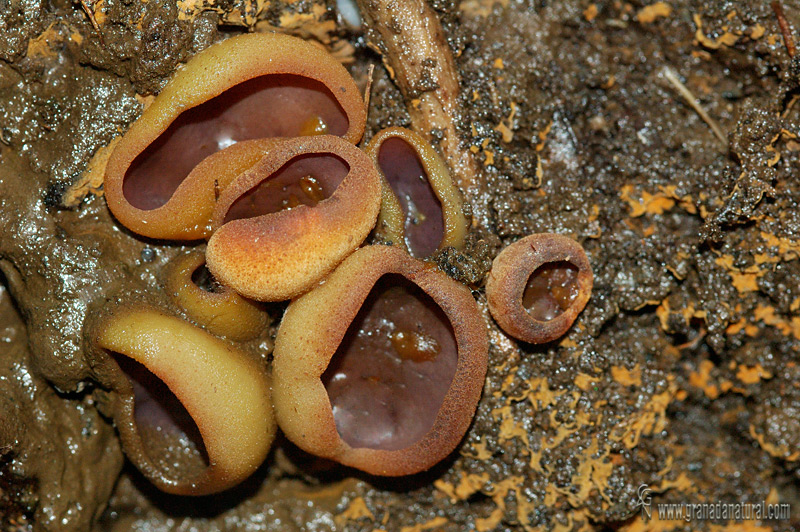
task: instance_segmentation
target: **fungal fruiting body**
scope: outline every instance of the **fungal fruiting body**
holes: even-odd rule
[[[152,238],[189,240],[207,237],[215,199],[231,179],[254,161],[246,161],[231,147],[243,141],[263,138],[326,134],[339,136],[351,143],[358,142],[363,134],[365,119],[363,100],[352,78],[335,58],[301,39],[279,34],[248,34],[231,38],[211,46],[191,59],[173,78],[117,144],[108,162],[104,187],[109,207],[120,222],[135,232]],[[202,166],[205,159],[214,154],[223,162]]]
[[[591,295],[593,280],[592,270],[583,248],[575,241],[562,235],[543,233],[528,236],[508,246],[495,259],[488,277],[486,291],[488,304],[491,314],[503,330],[515,338],[532,343],[543,343],[552,341],[565,334],[587,303]]]
[[[118,308],[102,319],[92,334],[99,355],[94,366],[99,382],[117,392],[112,398],[110,414],[115,421],[125,453],[144,476],[163,491],[184,495],[201,495],[219,492],[236,485],[254,472],[266,457],[276,431],[272,410],[269,376],[261,365],[243,352],[180,319],[148,307]]]
[[[400,476],[427,470],[454,450],[469,426],[482,391],[487,365],[487,340],[485,323],[469,290],[434,268],[412,257],[396,246],[366,246],[347,258],[323,283],[292,302],[285,313],[276,341],[273,364],[275,416],[288,438],[304,450],[375,475]]]
[[[204,273],[210,275],[205,268],[205,254],[200,251],[193,251],[178,256],[168,263],[162,274],[164,288],[175,305],[192,321],[214,334],[236,341],[245,341],[258,335],[267,326],[268,316],[259,304],[245,298],[229,288],[212,282],[208,287],[204,287],[198,278]]]
[[[216,279],[245,296],[262,301],[277,301],[291,298],[310,288],[361,244],[374,226],[380,207],[380,184],[378,175],[369,158],[353,144],[335,136],[321,136],[253,141],[269,146],[263,149],[268,155],[234,180],[220,196],[213,214],[212,226],[214,230],[206,251],[207,266]]]
[[[426,258],[439,249],[450,246],[458,248],[463,245],[468,225],[463,209],[461,194],[452,179],[447,167],[427,141],[413,131],[398,127],[391,127],[381,131],[371,139],[366,149],[382,176],[382,204],[375,235],[385,241],[406,248],[413,257]]]

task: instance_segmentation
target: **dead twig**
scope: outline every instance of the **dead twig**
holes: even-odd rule
[[[701,105],[693,94],[680,80],[676,72],[670,67],[663,68],[663,75],[676,89],[684,99],[698,114],[701,118],[710,128],[714,134],[719,140],[723,146],[727,148],[728,142],[724,133],[718,124],[712,119]]]
[[[789,58],[791,59],[795,56],[796,52],[792,29],[785,17],[782,4],[778,0],[771,2],[771,6],[776,16],[777,20]]]
[[[90,7],[86,0],[79,0],[80,5],[87,16],[100,41],[100,42],[103,47],[106,47],[105,41],[99,25],[97,21],[92,7]]]
[[[442,153],[456,181],[473,209],[476,218],[485,218],[480,196],[477,166],[470,152],[463,147],[455,124],[462,115],[459,100],[459,81],[454,59],[438,17],[426,0],[398,0],[391,2],[380,0],[357,0],[364,24],[370,31],[369,36],[376,43],[372,46],[381,53],[388,72],[402,93],[415,130],[430,140],[437,138]]]

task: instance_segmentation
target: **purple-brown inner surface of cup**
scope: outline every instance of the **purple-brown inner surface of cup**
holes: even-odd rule
[[[180,184],[201,161],[210,155],[240,141],[271,137],[288,137],[324,133],[341,136],[347,132],[349,123],[346,113],[329,89],[321,82],[297,75],[274,74],[257,77],[236,85],[210,100],[185,111],[153,142],[133,161],[124,178],[123,194],[130,204],[142,210],[151,210],[165,205]]]
[[[557,261],[542,265],[533,272],[529,278],[523,293],[522,303],[533,319],[540,321],[548,321],[554,319],[570,306],[579,293],[578,274],[578,268],[569,262],[563,261]]]
[[[224,221],[226,223],[232,220],[249,218],[272,213],[302,205],[313,206],[332,195],[349,172],[349,165],[338,156],[328,153],[314,153],[295,156],[275,172],[265,177],[260,182],[234,201],[226,214]],[[256,171],[255,167],[249,171]]]
[[[208,457],[199,429],[185,407],[164,382],[140,363],[126,356],[116,353],[110,353],[133,387],[134,395],[134,417],[142,442],[150,459],[167,467],[180,463],[180,467],[196,467],[198,472],[208,465]],[[158,445],[154,445],[153,438],[158,438]]]
[[[403,138],[391,137],[380,144],[378,155],[378,164],[387,181],[399,200],[405,216],[404,226],[406,244],[412,256],[420,258],[428,257],[437,250],[444,236],[444,223],[442,206],[429,181],[425,170],[415,150]]]
[[[339,436],[351,447],[384,450],[400,450],[417,442],[431,429],[455,374],[458,356],[456,339],[450,322],[439,306],[417,286],[397,274],[386,274],[376,283],[350,327],[322,377],[333,409],[333,414]]]

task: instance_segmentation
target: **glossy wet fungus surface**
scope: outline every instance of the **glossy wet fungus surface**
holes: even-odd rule
[[[0,49],[0,266],[2,272],[0,346],[0,518],[5,526],[65,531],[181,528],[220,530],[235,528],[295,530],[498,530],[543,529],[636,531],[648,528],[636,506],[638,487],[647,483],[655,502],[780,501],[800,507],[797,487],[800,395],[797,391],[800,195],[795,169],[800,165],[797,57],[791,61],[771,2],[668,1],[664,2],[431,2],[459,75],[457,142],[474,158],[484,192],[478,223],[461,250],[441,250],[434,259],[449,274],[470,282],[482,306],[485,276],[500,249],[532,233],[550,232],[571,236],[585,248],[595,276],[592,300],[562,340],[545,345],[515,344],[490,320],[489,374],[473,425],[449,461],[427,475],[387,484],[309,457],[284,440],[248,484],[225,495],[190,502],[152,490],[125,462],[117,432],[97,407],[101,391],[84,384],[92,381],[83,329],[86,314],[99,314],[107,298],[129,300],[138,293],[160,295],[160,271],[181,248],[121,231],[101,198],[105,146],[129,127],[182,63],[232,32],[278,28],[318,42],[343,59],[363,89],[370,64],[375,65],[366,140],[388,125],[406,126],[427,109],[437,69],[447,62],[418,62],[418,84],[397,89],[404,75],[402,57],[381,57],[364,43],[379,41],[379,31],[346,29],[333,5],[310,1],[215,5],[214,12],[195,2],[86,2],[99,26],[95,31],[81,4],[30,2],[3,10]],[[797,529],[797,521],[764,523],[657,522],[663,530]],[[724,143],[679,91],[678,80],[723,133]],[[791,32],[800,28],[798,1],[780,0]],[[433,145],[446,152],[450,123],[431,125]],[[390,27],[400,37],[414,30],[400,17]],[[251,344],[270,344],[274,324]],[[425,56],[428,42],[409,50]],[[203,193],[214,198],[213,182]]]
[[[447,247],[459,249],[463,246],[468,224],[464,211],[462,192],[458,190],[453,178],[445,163],[426,139],[409,129],[398,127],[391,127],[379,131],[370,141],[365,150],[372,159],[382,178],[382,201],[375,234],[378,240],[403,247],[415,258],[429,258],[436,252]]]
[[[493,262],[486,284],[486,296],[489,309],[493,317],[504,331],[513,337],[531,343],[545,343],[558,339],[568,331],[591,297],[593,281],[593,273],[587,257],[582,247],[575,241],[566,236],[547,233],[537,233],[518,240],[501,251]]]
[[[417,441],[430,430],[455,373],[458,354],[456,342],[449,321],[434,301],[417,287],[400,276],[390,275],[379,279],[354,319],[322,377],[330,401],[337,430],[344,441],[352,447],[391,450],[401,449]]]
[[[309,43],[278,34],[249,34],[220,42],[198,54],[181,69],[142,115],[113,147],[106,170],[105,187],[110,208],[123,225],[140,234],[153,238],[192,239],[209,236],[209,214],[221,192],[253,160],[241,161],[242,151],[225,149],[241,142],[274,137],[291,137],[325,134],[340,136],[351,142],[359,141],[363,133],[365,114],[360,93],[346,70],[332,57]]]
[[[285,435],[302,449],[375,475],[400,476],[423,472],[445,458],[456,447],[470,424],[485,379],[486,347],[485,324],[468,290],[436,269],[413,258],[396,246],[365,246],[349,257],[320,285],[292,302],[288,307],[276,340],[273,367],[276,416]]]

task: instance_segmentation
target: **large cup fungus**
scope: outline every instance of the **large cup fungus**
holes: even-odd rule
[[[245,341],[258,335],[268,324],[268,315],[259,304],[247,299],[225,286],[214,283],[203,287],[202,273],[208,273],[205,267],[205,254],[198,250],[177,256],[167,265],[162,273],[163,284],[168,295],[179,309],[194,322],[214,334],[236,341]]]
[[[499,325],[511,336],[530,343],[544,343],[557,339],[569,329],[590,298],[593,281],[591,267],[583,249],[576,241],[562,235],[541,233],[528,236],[508,246],[495,259],[488,277],[486,292],[490,312]]]
[[[242,141],[262,138],[325,134],[337,135],[352,143],[357,143],[363,134],[366,114],[362,97],[348,72],[328,53],[300,39],[280,34],[249,34],[231,38],[214,45],[192,58],[173,78],[117,144],[108,162],[104,187],[110,209],[122,224],[140,235],[162,239],[197,239],[207,237],[209,218],[216,196],[235,175],[246,168],[247,162],[237,158],[236,152],[227,153],[230,146]],[[203,166],[200,162],[216,152],[223,159],[221,163]],[[234,161],[228,161],[226,155],[234,156]]]
[[[382,176],[382,204],[375,235],[386,241],[405,248],[416,258],[426,258],[439,249],[450,246],[459,248],[463,245],[468,225],[463,212],[463,204],[460,192],[454,183],[446,166],[427,141],[411,130],[398,127],[391,127],[381,131],[371,139],[366,149]]]
[[[469,290],[432,267],[409,256],[405,251],[393,246],[367,246],[350,255],[322,284],[292,302],[284,315],[276,341],[273,366],[276,418],[289,439],[306,451],[376,475],[399,476],[427,470],[452,452],[468,429],[481,393],[487,367],[487,339],[485,323]]]
[[[373,228],[380,206],[380,188],[379,177],[369,158],[355,146],[337,137],[321,136],[253,141],[269,144],[268,155],[235,179],[220,196],[213,214],[213,233],[206,252],[208,268],[219,281],[245,296],[262,301],[286,300],[305,291],[327,274],[362,242]]]
[[[253,473],[266,457],[276,431],[270,398],[270,381],[265,369],[241,351],[182,320],[147,307],[119,308],[103,318],[92,333],[94,344],[99,351],[94,369],[101,383],[114,391],[109,408],[119,432],[124,451],[133,464],[152,482],[164,492],[186,495],[200,495],[218,492],[234,486]]]

